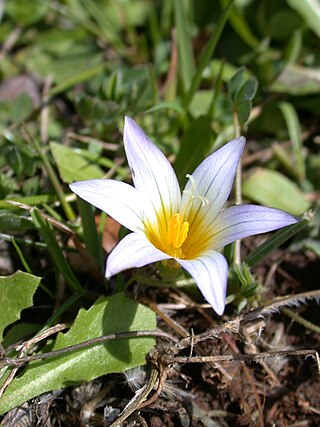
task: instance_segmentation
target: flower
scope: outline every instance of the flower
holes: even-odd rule
[[[70,185],[71,190],[83,199],[104,211],[124,226],[133,232],[122,239],[108,257],[106,267],[106,277],[109,278],[119,272],[130,268],[139,267],[158,261],[173,259],[193,277],[204,297],[219,315],[223,313],[226,301],[227,276],[228,268],[226,260],[219,250],[231,242],[252,235],[271,231],[297,222],[296,218],[285,212],[275,209],[252,205],[239,205],[223,209],[232,187],[237,166],[245,145],[245,138],[241,137],[233,140],[206,158],[195,170],[192,175],[187,175],[188,181],[182,194],[174,170],[165,156],[146,136],[138,125],[130,118],[126,117],[124,128],[124,145],[133,180],[134,186],[118,181],[107,179],[97,179],[77,182]]]

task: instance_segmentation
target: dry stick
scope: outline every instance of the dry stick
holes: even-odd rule
[[[99,422],[98,426],[99,425],[103,425],[104,420],[104,416],[99,414],[95,413],[96,408],[101,402],[110,392],[115,386],[118,381],[114,380],[112,381],[108,381],[107,385],[100,391],[90,400],[85,402],[82,406],[80,413],[81,426],[87,426],[91,425],[95,422]]]
[[[222,355],[204,356],[182,357],[168,357],[165,359],[167,363],[178,363],[182,364],[191,363],[222,362],[224,363],[237,362],[253,362],[251,361],[257,362],[262,360],[266,360],[270,358],[294,356],[313,357],[317,365],[318,374],[320,371],[320,359],[319,354],[316,350],[312,349],[308,349],[306,350],[289,350],[268,352],[264,352],[256,354],[242,354]]]
[[[146,304],[160,317],[161,317],[163,321],[177,333],[184,338],[187,339],[189,344],[191,348],[191,355],[194,344],[194,334],[191,335],[191,343],[190,340],[190,336],[188,331],[179,324],[164,313],[163,313],[155,303],[143,301]],[[223,376],[224,375],[229,381],[233,380],[223,367],[218,364],[213,364],[215,369],[219,370]],[[196,351],[201,355],[205,355],[204,351],[200,348],[196,346]]]
[[[11,50],[19,38],[22,32],[22,28],[18,27],[16,27],[9,35],[2,45],[2,48],[0,52],[0,61],[3,60],[3,59],[7,53]]]
[[[157,389],[155,393],[149,399],[139,405],[139,410],[143,408],[148,406],[156,401],[160,394],[165,384],[165,381],[167,377],[168,365],[164,365],[163,363],[157,365],[157,372],[159,376],[159,380]]]
[[[177,342],[177,339],[169,334],[158,330],[154,331],[147,330],[145,331],[134,331],[110,334],[87,340],[80,343],[69,346],[56,350],[44,353],[31,356],[23,357],[17,359],[4,356],[0,361],[0,370],[4,367],[9,366],[18,367],[27,363],[38,360],[43,360],[63,355],[69,353],[73,351],[82,350],[88,347],[93,346],[109,341],[119,339],[131,338],[152,337],[159,337],[167,339],[174,342]]]
[[[246,348],[249,350],[245,352],[251,354],[255,354],[259,351],[254,341],[252,340],[250,331],[248,330],[250,329],[249,324],[247,328],[245,325],[242,332],[245,338],[246,346]],[[276,374],[268,364],[264,361],[259,362],[263,368],[272,380],[274,384],[275,385],[280,387],[281,383],[276,375]],[[258,329],[261,330],[261,324]]]
[[[297,314],[292,310],[287,308],[284,308],[282,309],[284,313],[285,314],[291,318],[296,322],[301,324],[302,325],[306,328],[312,330],[317,333],[319,334],[320,332],[320,327],[309,321],[301,316]]]
[[[72,139],[88,144],[92,143],[96,143],[101,146],[104,150],[113,151],[118,151],[119,147],[119,145],[115,143],[106,142],[96,138],[89,136],[77,134],[77,133],[71,131],[67,133],[66,138],[67,140]]]
[[[193,344],[196,344],[207,339],[220,338],[222,334],[226,333],[237,334],[241,332],[242,323],[250,322],[264,316],[265,315],[279,311],[284,306],[290,306],[294,305],[296,306],[304,302],[309,299],[320,299],[320,289],[318,290],[310,291],[294,295],[291,295],[279,298],[260,308],[253,310],[246,314],[239,315],[234,319],[216,327],[192,337]],[[186,337],[178,342],[168,350],[167,357],[171,357],[191,345],[191,337]]]
[[[303,303],[310,299],[320,299],[320,289],[317,290],[315,290],[288,296],[278,298],[266,305],[257,309],[253,310],[246,314],[242,316],[242,321],[245,322],[251,321],[258,318],[271,313],[278,312],[282,307],[287,306],[298,306]]]
[[[153,389],[155,385],[158,380],[158,370],[153,368],[146,384],[140,389],[135,393],[135,395],[129,402],[121,413],[113,423],[108,427],[117,427],[122,425],[123,421],[129,417],[133,412],[139,408],[141,408],[143,404],[146,400],[148,396]]]
[[[20,350],[20,354],[17,356],[17,360],[21,361],[24,357],[31,349],[35,344],[50,336],[67,328],[68,326],[65,324],[59,324],[46,330],[27,341],[20,346],[15,349]],[[0,398],[13,380],[20,366],[15,366],[12,370],[9,375],[0,389]],[[11,366],[8,364],[2,366],[1,361],[7,359],[4,354],[0,361],[0,367],[7,366]],[[11,359],[14,360],[16,359]]]
[[[49,113],[49,109],[50,91],[53,80],[52,74],[51,76],[50,74],[46,79],[44,84],[42,96],[42,106],[40,114],[40,139],[42,144],[45,145],[48,141],[48,131]]]
[[[264,422],[263,409],[259,395],[253,378],[248,368],[245,364],[244,362],[240,362],[246,377],[251,387],[256,401],[259,414],[259,423],[261,427],[263,427],[264,426]],[[228,335],[224,335],[224,339],[232,350],[234,352],[238,354],[240,353],[238,348],[236,344],[233,339],[229,336]],[[248,405],[246,405],[247,407],[247,411],[249,416],[251,416],[251,414],[250,407],[248,411]],[[241,400],[243,400],[243,398],[241,395]],[[246,402],[242,402],[246,404],[248,403]]]

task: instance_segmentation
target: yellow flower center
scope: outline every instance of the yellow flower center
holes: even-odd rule
[[[156,222],[152,223],[148,221],[145,222],[145,232],[148,239],[155,247],[174,258],[187,259],[194,259],[206,246],[207,242],[205,225],[203,222],[201,208],[209,202],[205,197],[196,195],[196,185],[194,179],[191,175],[186,175],[191,181],[192,187],[191,191],[185,192],[190,195],[184,206],[183,210],[172,214],[165,210],[158,212]]]

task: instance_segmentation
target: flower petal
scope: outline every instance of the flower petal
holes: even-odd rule
[[[237,166],[243,151],[245,143],[245,137],[240,137],[229,142],[205,159],[195,170],[192,175],[195,183],[195,195],[205,197],[209,203],[200,210],[201,200],[196,198],[190,208],[192,211],[190,221],[193,216],[197,216],[199,211],[202,217],[206,216],[206,213],[210,211],[211,222],[220,211],[224,205],[230,193],[232,187]],[[188,199],[193,191],[192,184],[192,180],[188,180],[182,198],[182,208],[188,203]]]
[[[141,267],[154,262],[172,258],[168,255],[155,248],[144,236],[136,233],[131,233],[123,238],[114,249],[108,257],[106,267],[106,277],[109,278],[121,271],[128,269]]]
[[[93,179],[95,180],[79,181],[70,185],[71,190],[80,197],[108,214],[124,226],[133,231],[140,231],[144,229],[144,226],[142,220],[144,207],[145,203],[140,193],[133,187],[125,183],[118,181],[106,179]]]
[[[130,118],[126,116],[124,130],[124,145],[134,184],[137,190],[146,195],[146,198],[150,200],[152,207],[151,215],[162,211],[167,219],[169,220],[173,214],[177,212],[180,206],[181,194],[179,186],[174,170],[169,162],[163,154],[146,136],[140,127]],[[148,214],[148,219],[151,219]]]
[[[227,278],[228,266],[224,256],[218,252],[212,250],[208,250],[199,257],[193,260],[183,260],[177,259],[178,263],[189,272],[196,282],[200,290],[204,297],[216,312],[217,314],[222,315],[225,307],[226,301]]]
[[[212,225],[212,231],[210,231],[212,242],[210,246],[213,249],[218,249],[236,240],[244,238],[248,236],[267,232],[293,224],[299,221],[298,219],[286,212],[276,209],[252,205],[240,205],[231,207],[220,213]]]

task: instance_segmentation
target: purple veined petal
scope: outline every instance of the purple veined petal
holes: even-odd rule
[[[226,301],[227,278],[228,268],[227,262],[223,255],[218,252],[212,250],[208,250],[199,257],[193,260],[183,260],[177,259],[177,261],[183,268],[189,272],[196,282],[200,290],[204,297],[216,312],[217,314],[222,315],[225,307]]]
[[[108,257],[106,265],[106,277],[108,278],[124,270],[142,267],[151,263],[171,258],[172,257],[155,248],[144,236],[136,233],[131,233],[123,238],[113,250]]]
[[[276,209],[253,205],[240,205],[238,206],[234,206],[221,212],[212,225],[212,230],[207,233],[211,235],[211,242],[210,247],[213,249],[219,249],[236,240],[250,236],[275,230],[298,222],[297,218],[286,212]]]
[[[106,179],[95,179],[93,180],[81,181],[71,184],[70,187],[73,192],[86,201],[105,212],[121,224],[133,231],[143,231],[144,225],[142,221],[146,204],[141,195],[134,187],[125,183],[118,181]]]
[[[178,211],[181,199],[181,193],[175,172],[167,159],[163,154],[147,137],[139,126],[130,118],[126,116],[124,128],[124,145],[134,184],[138,191],[144,194],[150,200],[152,208],[148,214],[148,218],[158,212],[164,212],[169,218]]]
[[[223,207],[231,191],[237,167],[245,145],[245,137],[240,137],[229,142],[202,161],[192,174],[195,185],[195,195],[207,198],[208,203],[200,209],[201,204],[201,200],[196,198],[190,208],[192,211],[189,217],[191,223],[195,215],[198,216],[198,212],[201,216],[205,216],[210,211],[211,222]],[[193,191],[193,182],[189,179],[184,190],[182,198],[182,209],[188,202],[190,195]]]

